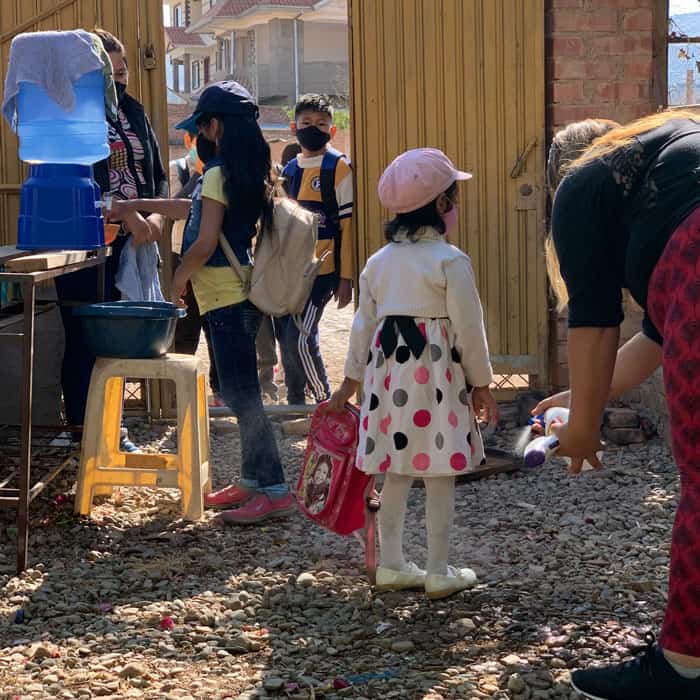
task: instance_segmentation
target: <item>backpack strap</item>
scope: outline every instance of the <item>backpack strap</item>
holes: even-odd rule
[[[222,231],[219,235],[219,244],[229,264],[240,281],[247,296],[250,292],[250,280],[245,274],[242,267],[228,241]]]
[[[329,148],[324,155],[322,161],[320,171],[320,188],[323,207],[324,212],[327,218],[335,228],[334,253],[335,272],[339,275],[340,269],[341,230],[339,216],[339,207],[336,194],[336,171],[338,163],[345,155],[333,148]]]
[[[324,155],[322,160],[320,172],[320,187],[321,195],[324,211],[327,217],[337,225],[339,221],[339,208],[337,200],[335,179],[337,166],[340,159],[345,155],[335,149],[329,148]]]
[[[297,158],[295,157],[289,161],[282,171],[282,176],[285,181],[285,190],[288,196],[294,200],[298,199],[298,195],[301,187],[301,183],[303,175],[303,169],[298,166]]]

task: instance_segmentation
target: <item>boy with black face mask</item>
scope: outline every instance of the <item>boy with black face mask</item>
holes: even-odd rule
[[[318,327],[325,306],[333,296],[338,302],[338,308],[343,308],[351,302],[354,275],[354,247],[352,223],[353,192],[352,175],[349,162],[345,156],[328,145],[337,130],[333,123],[333,109],[327,100],[320,95],[310,94],[301,97],[295,108],[295,120],[290,126],[301,147],[301,153],[286,165],[282,174],[288,194],[305,208],[318,213],[320,217],[319,238],[316,255],[324,261],[302,316],[305,334],[301,335],[296,323],[290,316],[275,319],[276,333],[280,345],[289,405],[305,404],[305,388],[307,384],[318,403],[330,397],[330,387],[319,348]]]

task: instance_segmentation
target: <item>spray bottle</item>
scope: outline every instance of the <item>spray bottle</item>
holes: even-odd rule
[[[531,468],[539,467],[556,454],[560,444],[556,435],[553,431],[553,426],[568,423],[569,409],[564,407],[553,407],[546,410],[545,412],[530,419],[519,440],[517,450],[523,456],[525,467]],[[583,468],[588,470],[593,468],[588,461],[584,461]],[[533,434],[540,434],[538,438],[531,439]],[[598,453],[599,459],[602,453]],[[567,457],[567,463],[571,463]]]

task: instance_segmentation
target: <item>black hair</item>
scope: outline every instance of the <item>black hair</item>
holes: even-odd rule
[[[405,232],[409,240],[414,240],[418,230],[424,227],[431,227],[437,230],[443,235],[446,231],[444,222],[436,207],[437,197],[422,207],[413,211],[398,214],[384,225],[385,239],[390,242],[394,241],[399,232]],[[457,183],[455,180],[444,193],[449,199],[453,200],[457,187]]]
[[[328,98],[322,95],[313,93],[309,93],[301,96],[295,106],[294,116],[296,120],[302,112],[309,111],[326,114],[333,120],[334,111]]]
[[[215,117],[224,125],[218,153],[224,178],[224,189],[229,205],[235,207],[237,214],[248,224],[254,224],[260,219],[263,231],[270,228],[272,221],[272,202],[273,184],[271,178],[271,160],[270,147],[264,137],[257,121],[253,116],[204,114],[198,120],[198,125],[206,125]]]
[[[289,142],[284,148],[281,155],[281,164],[284,168],[291,160],[301,153],[302,149],[300,144],[296,142]]]
[[[197,156],[201,162],[205,165],[216,156],[216,143],[209,140],[201,134],[199,134],[196,139],[196,148]]]
[[[101,40],[105,50],[108,53],[118,53],[125,54],[125,49],[124,44],[111,33],[99,27],[95,27],[93,31]]]

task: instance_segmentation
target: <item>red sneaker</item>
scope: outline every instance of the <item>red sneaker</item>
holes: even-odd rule
[[[208,401],[209,408],[223,408],[227,407],[227,405],[221,396],[217,394],[213,394],[209,396]]]
[[[295,497],[290,493],[281,498],[273,499],[263,493],[259,493],[237,509],[223,512],[222,518],[226,524],[251,524],[270,519],[282,517],[292,514],[297,509]]]
[[[226,509],[242,505],[256,495],[257,491],[245,488],[237,484],[233,484],[224,488],[209,494],[204,497],[204,501],[205,507],[220,509]]]

